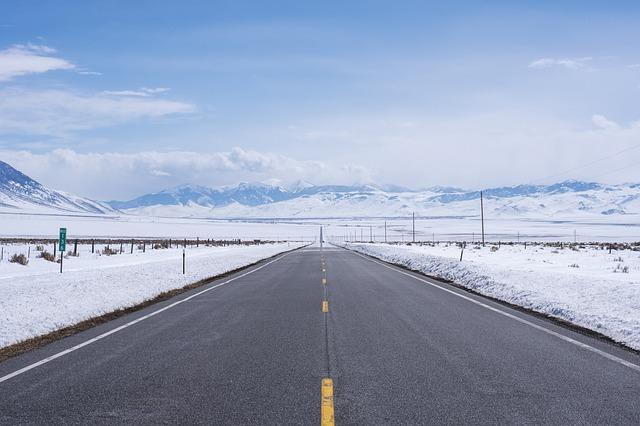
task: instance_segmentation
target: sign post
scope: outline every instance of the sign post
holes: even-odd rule
[[[60,228],[59,233],[59,242],[60,262],[60,273],[64,272],[63,271],[63,265],[64,253],[66,249],[66,237],[67,229],[65,228]]]

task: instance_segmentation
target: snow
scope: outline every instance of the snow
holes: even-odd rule
[[[461,249],[455,244],[414,245],[365,244],[351,243],[346,246],[356,251],[433,276],[449,280],[479,293],[561,319],[600,333],[635,349],[640,349],[640,252],[630,250],[608,251],[589,246],[575,250],[568,248],[563,249],[546,246],[503,245],[496,251],[490,251],[493,245],[485,247],[468,245],[464,252],[463,261],[459,261]],[[629,268],[627,273],[621,272],[624,267]]]
[[[325,226],[326,235],[342,238],[360,239],[360,230],[368,241],[370,226],[375,241],[384,240],[384,223],[387,222],[387,241],[407,241],[411,239],[412,227],[411,217],[400,218],[318,219],[256,219],[231,220],[122,215],[105,216],[85,215],[58,215],[0,214],[0,237],[57,238],[58,228],[67,227],[69,238],[182,238],[249,239],[312,240],[318,236],[320,226]],[[577,218],[565,220],[545,220],[497,218],[485,218],[486,241],[518,241],[555,241],[574,242],[574,237],[579,241],[640,241],[640,223],[635,223],[628,216],[622,221],[606,215],[586,221]],[[450,217],[436,218],[416,218],[416,238],[421,241],[444,240],[469,241],[479,238],[481,227],[479,218]]]
[[[101,216],[89,215],[43,215],[21,214],[0,214],[0,236],[7,237],[57,238],[59,227],[68,228],[68,239],[81,238],[168,238],[233,239],[240,238],[244,240],[262,239],[277,240],[311,240],[319,234],[319,223],[312,221],[301,223],[293,223],[289,221],[240,221],[201,219],[154,217],[142,217],[127,215]]]
[[[102,203],[63,192],[49,189],[0,160],[0,211],[7,212],[13,212],[26,211],[34,213],[46,213],[79,212],[97,214],[113,213],[114,209],[107,205]]]
[[[173,205],[125,203],[126,212],[131,214],[186,217],[250,218],[337,218],[410,216],[414,211],[418,216],[439,217],[478,217],[480,212],[479,191],[452,190],[445,193],[436,188],[414,191],[386,191],[374,186],[348,187],[308,186],[300,189],[288,190],[278,187],[270,188],[278,193],[277,197],[267,196],[266,189],[249,191],[244,195],[257,202],[248,203],[227,193],[219,192],[221,199],[217,204],[196,202],[195,198],[192,203],[177,203]],[[485,191],[485,212],[487,217],[500,218],[550,220],[596,220],[603,216],[616,216],[614,220],[640,222],[640,192],[637,184],[611,185],[568,181],[563,183],[546,186],[521,186],[489,189]]]
[[[262,245],[186,248],[186,274],[182,275],[182,249],[164,249],[148,250],[144,253],[136,249],[134,254],[125,253],[111,256],[91,254],[89,246],[80,246],[80,257],[67,257],[64,262],[64,274],[59,274],[59,264],[36,258],[33,245],[29,265],[10,264],[6,260],[8,251],[27,253],[26,246],[5,247],[5,260],[0,263],[0,348],[26,339],[45,334],[112,311],[133,306],[166,291],[183,287],[189,284],[236,269],[300,246],[302,243],[279,243]]]

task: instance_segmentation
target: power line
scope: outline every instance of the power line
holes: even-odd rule
[[[635,167],[637,167],[640,162],[635,162],[635,163],[616,169],[593,177],[587,178],[590,179],[597,179],[603,176],[618,172],[624,170]]]
[[[640,148],[640,144],[636,144],[636,145],[629,147],[610,155],[597,159],[585,164],[566,170],[560,173],[555,174],[540,178],[530,181],[530,183],[533,183],[557,177],[565,175],[568,173],[585,168],[598,163],[615,157],[621,154]],[[613,171],[613,172],[621,170],[621,169]],[[594,177],[589,179],[595,179]]]

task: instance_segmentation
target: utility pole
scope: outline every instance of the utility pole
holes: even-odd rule
[[[412,242],[415,243],[415,212],[412,212]]]
[[[480,191],[481,211],[481,216],[482,236],[482,244],[484,248],[485,246],[485,239],[484,220],[483,201],[483,193],[484,192]]]
[[[370,228],[370,242],[373,242],[372,227],[371,225]]]
[[[387,243],[387,223],[385,220],[384,225],[384,242]]]
[[[323,229],[321,225],[320,230],[320,246],[322,250],[323,247]]]

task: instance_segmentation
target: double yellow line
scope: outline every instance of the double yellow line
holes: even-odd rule
[[[322,285],[325,286],[327,285],[327,279],[326,268],[324,258],[322,258],[322,270],[323,274],[322,281]],[[322,312],[324,313],[328,313],[328,302],[327,298],[326,287],[324,293],[324,298],[322,302]]]
[[[321,426],[331,426],[335,425],[334,415],[333,390],[333,381],[329,378],[322,379],[321,394]]]
[[[331,378],[323,378],[321,385],[321,426],[335,426],[334,411],[334,395],[333,382]],[[324,297],[322,303],[322,312],[326,315],[329,311],[329,304],[327,298],[326,286],[324,289]],[[323,287],[327,285],[326,269],[324,258],[322,256],[322,271],[323,273],[322,282]]]

